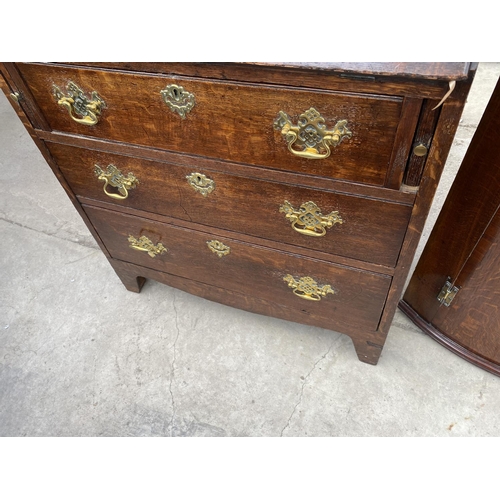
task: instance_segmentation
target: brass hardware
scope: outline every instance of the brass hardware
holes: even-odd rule
[[[191,111],[195,104],[195,98],[193,94],[187,91],[185,91],[183,87],[174,84],[170,84],[165,89],[160,91],[163,99],[170,109],[180,115],[182,119],[185,119],[187,113]]]
[[[280,111],[274,123],[274,128],[281,131],[288,145],[289,151],[298,156],[310,159],[323,159],[329,157],[331,152],[330,146],[336,147],[346,138],[352,138],[352,133],[347,127],[347,120],[339,120],[331,131],[326,129],[325,120],[316,109],[312,107],[300,115],[297,126],[293,125],[290,117],[285,112]],[[295,144],[302,148],[300,151],[291,147]]]
[[[424,156],[427,154],[427,150],[428,151],[426,146],[422,144],[419,144],[414,148],[413,153],[416,156],[420,156],[418,157]]]
[[[15,92],[10,93],[10,96],[13,101],[17,103],[22,99],[21,94],[19,92],[15,91]]]
[[[230,253],[230,247],[226,245],[217,240],[210,240],[212,241],[207,241],[207,244],[210,249],[213,253],[215,253],[220,257],[227,255]]]
[[[60,88],[55,85],[53,87],[53,93],[59,105],[67,110],[70,116],[75,122],[90,126],[94,125],[98,122],[101,112],[101,108],[105,108],[105,102],[98,96],[97,92],[93,91],[90,98],[87,98],[82,90],[74,83],[71,80],[67,85],[68,95],[64,95]]]
[[[207,177],[203,174],[197,173],[192,173],[185,178],[189,181],[188,182],[196,191],[200,193],[205,197],[212,192],[215,188],[215,182],[211,179]]]
[[[115,165],[111,164],[107,166],[105,172],[100,166],[96,164],[94,170],[94,172],[98,179],[105,182],[103,189],[106,195],[112,198],[122,200],[128,198],[128,189],[134,189],[139,183],[138,179],[133,174],[129,172],[126,178]],[[106,190],[108,185],[118,188],[120,194],[112,193]]]
[[[440,303],[448,308],[451,304],[451,303],[460,289],[460,287],[454,286],[452,283],[451,277],[448,277],[446,281],[437,298]]]
[[[340,216],[338,211],[334,211],[327,215],[322,215],[319,208],[314,202],[310,201],[302,204],[298,210],[294,209],[292,205],[286,200],[283,205],[279,208],[279,213],[285,213],[286,218],[292,223],[292,227],[298,232],[305,235],[320,237],[326,234],[326,228],[330,228],[335,224],[341,224],[344,222]]]
[[[130,244],[130,247],[136,250],[141,251],[147,252],[149,256],[153,258],[157,255],[161,254],[168,251],[168,249],[164,247],[162,243],[159,243],[155,246],[150,239],[145,236],[142,236],[138,239],[131,235],[130,234],[128,240]]]
[[[330,285],[324,285],[320,287],[313,278],[307,276],[298,279],[298,281],[288,274],[282,279],[287,282],[289,287],[293,289],[293,293],[299,297],[307,300],[318,301],[329,293],[334,294],[334,292]]]

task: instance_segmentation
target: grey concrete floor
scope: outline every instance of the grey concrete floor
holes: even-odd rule
[[[0,97],[0,342],[0,436],[500,436],[500,379],[459,358],[425,335],[398,310],[378,366],[359,363],[350,339],[342,334],[231,309],[148,280],[140,295],[128,292],[121,284],[2,93]],[[481,63],[415,261],[421,252],[500,73],[500,63]]]

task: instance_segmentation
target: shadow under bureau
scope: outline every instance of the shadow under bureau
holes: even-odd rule
[[[1,84],[23,122],[127,290],[138,292],[148,278],[221,303],[258,313],[338,331],[351,337],[360,361],[377,364],[475,72],[474,64],[465,63],[26,63],[3,63]]]

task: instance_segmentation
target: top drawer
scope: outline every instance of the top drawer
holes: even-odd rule
[[[384,186],[393,156],[404,165],[397,139],[404,100],[400,97],[306,90],[300,88],[246,84],[231,82],[96,70],[52,65],[19,64],[18,68],[52,130],[232,161],[380,186]],[[87,104],[77,94],[78,87],[89,103],[102,101],[100,114],[92,113],[82,122],[82,111]],[[405,124],[404,135],[413,135]],[[55,85],[60,91],[57,98],[54,93]],[[75,85],[68,91],[70,81]]]

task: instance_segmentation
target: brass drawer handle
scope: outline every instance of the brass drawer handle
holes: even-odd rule
[[[282,279],[287,282],[289,287],[293,289],[293,293],[299,297],[307,300],[316,301],[320,301],[322,296],[323,297],[329,293],[334,294],[334,292],[330,285],[319,286],[315,280],[308,276],[300,278],[297,280],[293,278],[289,273]]]
[[[210,250],[214,253],[218,255],[218,257],[222,257],[228,255],[230,252],[230,247],[224,244],[217,240],[210,240],[212,241],[207,241],[207,245]]]
[[[128,173],[126,178],[115,165],[111,164],[107,166],[105,172],[100,166],[96,164],[94,170],[94,172],[98,179],[105,182],[103,189],[106,195],[114,199],[123,200],[128,197],[128,190],[133,189],[139,184],[138,180],[132,173]],[[118,188],[119,194],[113,193],[108,191],[108,185]]]
[[[70,81],[67,85],[68,96],[64,94],[55,84],[53,90],[54,95],[57,100],[59,105],[67,110],[70,116],[75,122],[90,126],[97,124],[101,112],[101,108],[105,108],[105,103],[94,90],[88,99],[82,90],[74,83]]]
[[[326,129],[325,120],[316,109],[312,107],[300,115],[297,126],[293,125],[290,117],[285,112],[280,111],[274,123],[274,128],[282,133],[288,145],[289,151],[298,156],[309,159],[323,159],[329,157],[331,152],[330,146],[336,147],[346,138],[352,137],[352,133],[347,126],[347,120],[339,120],[331,131]],[[301,148],[300,150],[295,149],[291,146],[295,145]]]
[[[160,91],[164,101],[169,107],[173,111],[179,114],[183,120],[185,118],[187,113],[191,111],[195,104],[195,98],[193,94],[187,91],[181,86],[170,84],[165,89]]]
[[[188,183],[192,186],[194,190],[200,193],[205,197],[212,192],[215,188],[215,182],[203,174],[201,174],[196,172],[186,176]]]
[[[140,251],[147,252],[150,257],[154,258],[159,255],[168,251],[168,249],[164,247],[162,243],[159,243],[155,246],[150,239],[145,236],[142,236],[138,239],[131,235],[129,235],[128,240],[130,244],[129,246],[134,249]]]
[[[322,215],[319,207],[314,202],[310,201],[302,204],[298,210],[294,208],[287,200],[279,209],[279,213],[285,213],[285,217],[292,223],[292,227],[298,232],[305,235],[319,237],[326,235],[326,228],[330,228],[335,224],[343,224],[343,220],[340,216],[338,211],[333,211],[327,215]]]

